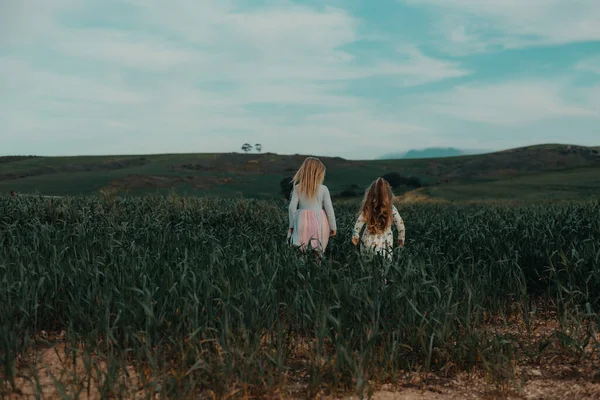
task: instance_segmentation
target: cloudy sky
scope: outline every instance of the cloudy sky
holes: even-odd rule
[[[0,0],[0,154],[72,155],[77,154],[129,154],[175,152],[237,152],[244,142],[262,143],[265,151],[370,158],[386,153],[433,146],[500,149],[549,141],[600,146],[600,0],[297,0]]]

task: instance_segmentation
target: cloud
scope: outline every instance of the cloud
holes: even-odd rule
[[[446,49],[451,52],[464,53],[537,46],[559,45],[572,43],[600,41],[600,3],[596,0],[574,0],[570,1],[558,0],[497,0],[491,1],[469,0],[397,0],[403,3],[417,7],[428,7],[435,14],[439,32],[447,42],[454,45]]]
[[[422,44],[440,39],[429,26],[422,31],[384,32],[365,16],[351,12],[350,6],[304,5],[285,0],[274,0],[252,4],[230,0],[88,0],[22,0],[4,5],[0,17],[0,136],[3,154],[75,154],[234,151],[245,141],[264,143],[265,151],[335,155],[366,159],[394,150],[443,145],[479,146],[480,137],[467,131],[470,123],[485,124],[485,132],[495,135],[503,129],[521,133],[536,124],[560,120],[594,121],[598,97],[596,88],[576,89],[570,82],[575,73],[594,70],[594,59],[583,61],[576,68],[546,79],[542,76],[511,78],[494,76],[494,83],[486,82],[469,57],[441,57]],[[444,35],[439,47],[457,56],[494,49],[594,39],[597,25],[585,25],[597,9],[592,3],[576,0],[587,7],[579,25],[566,32],[562,25],[550,30],[547,25],[558,24],[560,14],[569,21],[581,10],[562,10],[558,1],[504,2],[505,9],[494,2],[422,0],[444,15],[436,33]],[[422,1],[402,0],[418,8]],[[391,8],[401,0],[391,0]]]
[[[112,105],[130,105],[136,103],[143,103],[146,99],[143,93],[129,89],[120,88],[115,85],[95,82],[94,80],[66,74],[53,73],[35,68],[28,63],[18,59],[0,58],[0,74],[11,78],[5,80],[2,85],[3,89],[12,93],[9,104],[23,105],[32,100],[37,101],[54,101],[59,104],[65,101],[81,102],[97,104],[102,103]]]
[[[558,82],[553,83],[544,81],[516,81],[493,84],[469,84],[457,86],[450,90],[429,95],[422,96],[418,107],[426,107],[430,112],[454,119],[500,126],[523,126],[540,121],[567,118],[600,118],[600,112],[592,106],[589,97],[582,101],[565,101],[565,86]],[[591,91],[585,90],[584,95],[590,97]]]
[[[580,71],[591,72],[600,75],[600,56],[598,56],[594,57],[586,58],[582,60],[576,65],[576,69]]]
[[[15,47],[34,44],[52,39],[52,34],[60,30],[60,25],[55,18],[58,14],[67,10],[76,8],[78,3],[74,0],[55,0],[51,1],[39,0],[24,0],[20,1],[6,1],[1,4],[0,21],[0,47],[4,48],[9,47]]]
[[[358,59],[348,46],[361,41],[358,18],[341,8],[299,6],[284,1],[255,8],[241,7],[241,2],[180,0],[173,4],[155,0],[92,1],[58,0],[51,4],[38,0],[24,0],[17,5],[12,5],[4,19],[11,22],[0,45],[10,50],[0,58],[0,73],[11,78],[0,81],[0,133],[12,143],[2,149],[6,152],[55,154],[98,153],[127,148],[129,152],[150,151],[187,151],[201,143],[195,151],[227,151],[240,140],[263,141],[271,151],[290,152],[314,150],[315,146],[343,153],[337,143],[345,137],[349,145],[386,149],[385,135],[394,132],[398,136],[422,129],[415,121],[402,121],[393,115],[380,115],[374,119],[379,101],[347,92],[354,81],[375,78],[386,79],[390,85],[401,88],[466,76],[471,73],[457,62],[433,58],[407,43],[378,59]],[[373,137],[364,136],[366,131],[380,136],[382,142],[373,146]],[[97,138],[89,148],[82,148],[82,138]],[[299,146],[289,145],[296,137],[304,137]]]

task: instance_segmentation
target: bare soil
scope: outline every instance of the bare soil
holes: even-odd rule
[[[54,166],[44,166],[16,172],[0,174],[0,181],[9,180],[14,180],[44,175],[63,173],[80,172],[107,171],[112,171],[141,166],[149,162],[143,157],[139,158],[120,158],[107,160],[97,163],[72,163]],[[38,158],[36,157],[25,157],[16,160],[20,161],[31,158]],[[10,159],[4,163],[16,161],[14,159]],[[0,164],[3,162],[0,159]]]
[[[195,189],[207,190],[214,185],[223,185],[236,182],[233,178],[221,178],[209,176],[208,177],[198,176],[165,176],[151,175],[133,174],[128,176],[111,182],[108,188],[118,190],[152,189],[157,188],[167,189],[183,185],[187,185]]]
[[[461,373],[451,379],[446,379],[430,374],[408,374],[392,384],[379,385],[372,393],[372,398],[376,400],[412,400],[416,399],[433,400],[486,399],[537,399],[542,400],[561,399],[600,399],[600,384],[592,378],[594,372],[583,367],[560,363],[552,365],[527,365],[520,367],[521,380],[500,386],[491,382],[484,372]],[[13,391],[7,383],[4,384],[4,399],[35,399],[37,384],[44,399],[64,399],[66,393],[72,395],[78,391],[81,399],[101,399],[100,383],[94,379],[76,382],[73,371],[82,376],[86,376],[86,366],[83,360],[79,359],[75,368],[70,363],[63,343],[44,350],[38,356],[38,384],[25,368],[17,379],[17,390]],[[128,367],[129,377],[121,377],[122,384],[130,386],[130,398],[147,398],[148,393],[140,387],[140,380],[133,367]],[[300,399],[305,398],[305,389],[297,385],[290,385],[280,398]],[[358,395],[353,394],[330,396],[321,392],[317,398],[360,399]],[[105,365],[100,361],[94,368],[104,369]]]
[[[433,198],[424,193],[424,188],[419,188],[407,192],[400,196],[396,196],[395,201],[400,204],[423,203],[449,203],[446,200]]]
[[[529,344],[537,347],[541,340],[550,339],[547,349],[533,357],[522,357],[508,366],[509,372],[499,379],[481,366],[468,372],[462,371],[444,374],[439,373],[407,372],[388,382],[369,382],[372,386],[372,398],[378,400],[406,399],[444,400],[465,399],[567,399],[571,400],[588,399],[600,399],[600,384],[597,351],[600,334],[590,337],[587,344],[578,351],[560,344],[556,319],[537,319],[528,329],[523,320],[518,318],[506,322],[490,319],[487,330],[502,335],[513,335],[522,339],[529,338]],[[101,391],[103,376],[106,372],[106,363],[94,353],[87,358],[80,355],[74,364],[72,357],[73,348],[65,339],[65,333],[53,335],[41,334],[48,345],[41,345],[19,361],[15,390],[7,382],[0,386],[0,397],[10,399],[34,399],[39,392],[44,399],[60,399],[76,394],[83,399],[99,399],[104,397]],[[150,372],[144,377],[145,369],[127,366],[117,379],[130,398],[159,398],[145,383],[152,377]],[[287,382],[275,398],[306,399],[306,372],[301,369],[290,373],[285,377]],[[325,389],[315,398],[359,399],[359,395],[351,393],[330,395]],[[308,343],[304,343],[293,357],[303,359],[303,348],[308,348]],[[202,393],[199,398],[212,398],[212,394]],[[232,392],[233,399],[244,396]],[[576,331],[570,330],[569,334],[576,335]]]

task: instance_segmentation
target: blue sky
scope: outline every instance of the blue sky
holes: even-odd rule
[[[244,142],[262,143],[264,151],[338,156],[369,159],[389,152],[434,146],[497,149],[551,142],[600,146],[600,0],[326,0],[316,1],[258,0],[1,0],[0,9],[0,154],[76,155],[81,154],[130,154],[176,152],[237,152]]]

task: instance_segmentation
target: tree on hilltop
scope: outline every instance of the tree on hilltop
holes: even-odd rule
[[[247,153],[252,150],[252,146],[248,143],[245,143],[242,147],[241,149],[245,152]]]

